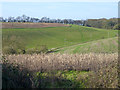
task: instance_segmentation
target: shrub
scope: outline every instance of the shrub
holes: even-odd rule
[[[103,39],[105,39],[104,35],[102,38]]]
[[[117,68],[117,64],[116,66],[117,62],[115,65],[115,62],[111,62],[113,63],[109,64],[109,67],[108,65],[104,67],[105,66],[102,67],[97,71],[92,74],[94,75],[91,75],[87,83],[87,86],[91,88],[118,88],[118,77]]]
[[[25,54],[26,53],[25,49],[20,48],[16,48],[8,46],[4,46],[2,49],[3,54]]]
[[[113,28],[115,30],[120,30],[120,24],[116,24]]]
[[[36,52],[34,48],[29,48],[31,49],[27,49],[26,53],[29,54],[37,53]]]
[[[47,46],[45,45],[41,45],[40,51],[44,53],[46,53],[48,50]]]
[[[14,49],[10,47],[6,46],[2,49],[3,54],[17,54],[17,51]]]
[[[2,60],[3,60],[2,69],[2,86],[3,90],[5,88],[29,88],[27,87],[31,88],[32,84],[31,86],[32,83],[29,76],[27,75],[28,71],[24,68],[25,69],[21,69],[21,68],[18,64],[14,62],[15,63],[8,63],[10,62],[3,57]]]
[[[3,46],[2,50],[3,50],[3,54],[24,54],[25,53],[25,45],[20,38],[13,36],[9,39],[9,37],[5,37],[5,38],[3,38],[3,43],[2,43],[2,46]],[[8,39],[9,39],[9,40]]]
[[[34,54],[47,53],[48,51],[47,46],[46,45],[42,45],[41,44],[40,49],[36,47],[35,49],[33,48],[28,49],[26,53],[29,54]]]

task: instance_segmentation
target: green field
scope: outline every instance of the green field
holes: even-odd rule
[[[118,38],[116,37],[112,38],[102,39],[98,40],[89,42],[81,44],[77,44],[72,46],[62,48],[57,51],[57,53],[67,53],[71,54],[80,53],[91,53],[89,52],[96,53],[117,53],[118,51]]]
[[[71,27],[52,27],[40,28],[32,29],[34,28],[24,29],[21,28],[17,29],[4,29],[2,30],[3,36],[3,47],[8,46],[9,46],[10,42],[14,43],[15,41],[18,42],[22,42],[24,45],[26,49],[33,48],[40,48],[41,45],[45,45],[49,48],[47,49],[55,48],[59,48],[67,46],[75,45],[76,44],[80,44],[88,42],[97,40],[102,39],[108,38],[115,37],[117,36],[118,32],[117,30],[110,30],[100,29],[89,27],[80,26],[76,25],[72,25]]]

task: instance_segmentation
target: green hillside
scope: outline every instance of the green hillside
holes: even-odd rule
[[[48,49],[52,48],[56,48],[56,47],[60,48],[62,47],[69,46],[77,44],[84,43],[101,39],[109,38],[114,37],[116,37],[118,32],[117,30],[110,30],[100,29],[89,27],[80,26],[76,25],[73,25],[69,27],[52,27],[40,28],[32,29],[34,28],[24,29],[21,28],[17,29],[4,29],[2,30],[3,36],[3,47],[8,46],[12,43],[12,44],[20,42],[25,45],[26,50],[27,49],[32,48],[36,48],[34,47],[40,48],[41,45],[45,45],[49,48]]]
[[[98,40],[85,43],[81,44],[79,44],[67,47],[63,48],[62,48],[57,52],[60,53],[67,53],[71,54],[80,53],[91,53],[89,52],[96,53],[117,53],[118,51],[118,38],[116,37],[113,38],[103,39]]]

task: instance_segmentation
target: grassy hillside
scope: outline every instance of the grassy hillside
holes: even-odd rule
[[[46,45],[49,49],[52,48],[61,47],[70,46],[75,44],[88,42],[90,41],[94,41],[96,40],[108,38],[117,36],[118,31],[110,30],[99,29],[95,28],[80,26],[77,25],[73,25],[69,27],[52,27],[40,28],[32,29],[34,28],[24,29],[21,28],[17,29],[3,29],[3,47],[11,45],[12,42],[12,44],[16,43],[21,42],[26,49],[31,48],[36,48],[34,47],[40,48],[41,45]],[[17,46],[16,44],[15,46]]]
[[[114,38],[102,39],[94,41],[88,42],[87,43],[79,44],[67,47],[62,48],[58,51],[56,52],[63,53],[68,53],[72,54],[77,53],[91,53],[89,52],[98,53],[117,53],[118,51],[118,39],[119,38],[115,37]]]

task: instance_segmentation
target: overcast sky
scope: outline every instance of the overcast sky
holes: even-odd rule
[[[81,2],[84,0],[79,0],[79,3],[77,0],[73,2],[72,0],[69,2],[48,2],[45,0],[46,2],[41,2],[37,0],[34,0],[37,2],[30,2],[14,2],[15,0],[9,0],[9,2],[6,0],[3,0],[5,1],[1,3],[2,7],[2,16],[6,18],[6,17],[13,16],[15,17],[20,16],[24,14],[28,16],[40,18],[44,16],[51,18],[58,19],[58,18],[63,19],[65,18],[70,19],[85,19],[102,18],[109,18],[118,17],[118,1],[116,0],[107,0],[108,2],[101,2],[98,0],[95,3],[95,0],[88,0],[90,1],[86,0],[86,2]],[[23,0],[25,1],[27,0]],[[53,0],[49,0],[51,1]],[[60,0],[56,0],[58,1]]]

